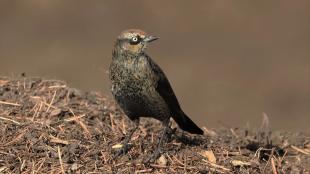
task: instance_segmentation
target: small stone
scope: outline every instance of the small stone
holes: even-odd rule
[[[167,160],[165,156],[163,155],[161,155],[159,159],[157,161],[158,164],[162,166],[166,166],[167,164]]]

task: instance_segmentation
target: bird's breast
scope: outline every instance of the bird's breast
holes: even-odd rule
[[[120,62],[117,62],[111,65],[110,72],[110,76],[112,83],[112,92],[115,93],[119,91],[126,91],[130,93],[136,93],[140,91],[144,91],[151,90],[151,88],[154,88],[154,76],[152,71],[147,62],[142,59],[140,60],[128,60]]]

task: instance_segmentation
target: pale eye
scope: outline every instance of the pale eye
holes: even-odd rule
[[[136,37],[132,37],[132,41],[135,42],[139,41],[138,40],[138,38]]]
[[[141,41],[139,36],[134,36],[129,40],[131,41],[129,41],[131,45],[136,45],[140,43],[140,41]]]

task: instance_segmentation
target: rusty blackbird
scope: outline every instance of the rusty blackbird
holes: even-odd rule
[[[170,117],[173,118],[181,129],[192,134],[203,134],[202,130],[183,112],[177,99],[167,78],[162,70],[145,52],[145,50],[149,43],[158,39],[158,37],[147,35],[144,31],[136,29],[130,29],[122,32],[117,38],[113,50],[112,61],[110,65],[109,74],[112,85],[111,91],[115,99],[124,112],[135,124],[134,128],[129,131],[127,136],[123,142],[123,147],[117,154],[125,153],[128,149],[128,143],[132,135],[138,127],[140,117],[151,117],[161,121],[164,128],[157,145],[157,148],[148,160],[154,160],[159,156],[161,149],[163,143],[170,131]]]

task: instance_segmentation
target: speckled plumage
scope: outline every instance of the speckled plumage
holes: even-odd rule
[[[159,78],[152,70],[152,66],[151,60],[148,56],[144,54],[140,54],[139,56],[130,56],[124,57],[121,55],[117,56],[113,61],[111,65],[110,71],[110,75],[112,83],[112,93],[120,106],[124,111],[127,116],[132,120],[138,117],[153,117],[163,122],[168,117],[170,117],[169,109],[163,99],[156,90],[157,82]]]
[[[166,128],[168,128],[169,121],[171,116],[176,121],[181,129],[194,134],[203,134],[203,131],[189,118],[185,115],[180,106],[167,78],[159,66],[145,53],[145,49],[149,42],[158,39],[155,37],[146,35],[146,33],[140,30],[126,30],[118,37],[114,47],[112,61],[109,73],[112,84],[112,93],[116,100],[127,116],[137,124],[139,123],[139,117],[151,117],[161,121]]]

